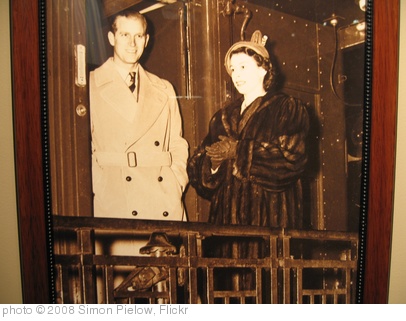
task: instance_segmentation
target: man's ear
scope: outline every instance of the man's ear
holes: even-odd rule
[[[145,49],[147,47],[149,39],[149,34],[146,34],[146,39],[144,47]]]
[[[108,34],[108,39],[111,46],[114,46],[115,44],[115,37],[113,33],[114,32],[109,31]]]

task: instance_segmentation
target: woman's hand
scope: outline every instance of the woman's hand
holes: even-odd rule
[[[212,168],[215,169],[220,166],[223,161],[227,159],[234,159],[236,156],[237,145],[238,141],[231,137],[219,135],[220,140],[210,146],[206,146],[206,153],[211,159],[212,164]]]

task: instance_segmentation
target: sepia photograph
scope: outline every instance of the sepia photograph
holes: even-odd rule
[[[359,219],[360,220],[365,58],[366,1],[76,1],[47,1],[47,41],[49,140],[55,261],[56,297],[58,303],[355,303],[356,297]]]
[[[67,0],[63,1],[45,0],[42,88],[45,94],[44,145],[50,237],[49,270],[51,301],[62,304],[290,304],[348,304],[362,302],[364,229],[367,216],[366,206],[369,130],[371,39],[370,1],[360,0]]]

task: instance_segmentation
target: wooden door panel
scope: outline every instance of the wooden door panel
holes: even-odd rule
[[[67,0],[63,1],[47,1],[47,29],[48,101],[50,146],[49,151],[50,157],[52,199],[52,213],[69,216],[92,216],[92,202],[90,164],[90,138],[88,104],[88,83],[85,75],[79,83],[77,79],[78,61],[80,53],[78,49],[85,50],[86,44],[86,0]],[[81,67],[85,68],[85,61],[81,60]]]

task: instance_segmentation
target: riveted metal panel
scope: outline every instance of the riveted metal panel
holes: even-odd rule
[[[250,4],[246,6],[252,13],[252,17],[248,24],[245,36],[248,41],[254,31],[258,29],[265,35],[268,36],[266,47],[273,58],[273,62],[284,78],[284,86],[299,88],[309,91],[315,91],[319,90],[319,44],[317,24],[291,15]],[[243,21],[243,17],[237,15],[233,25],[234,35],[239,36],[241,26]]]

